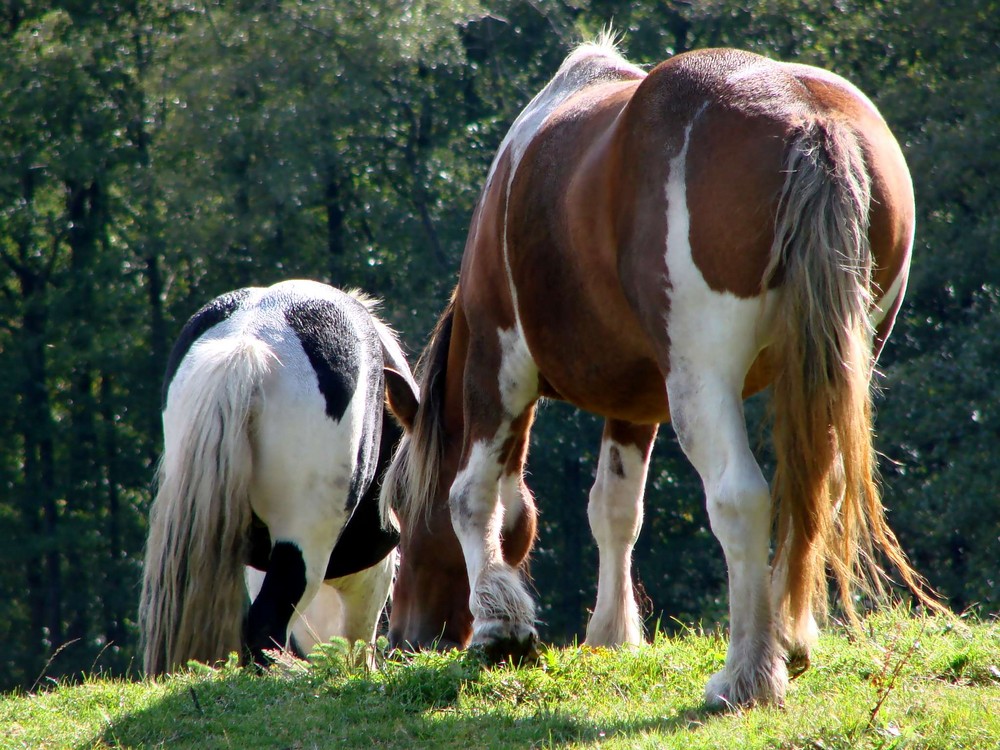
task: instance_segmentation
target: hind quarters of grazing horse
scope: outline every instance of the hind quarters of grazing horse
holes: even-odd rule
[[[373,302],[316,282],[295,280],[264,288],[240,289],[213,300],[187,322],[172,352],[165,377],[163,401],[164,446],[150,518],[139,616],[147,674],[159,674],[194,660],[212,663],[237,651],[265,664],[265,649],[288,647],[290,627],[300,650],[334,635],[371,641],[392,584],[398,534],[380,524],[378,482],[393,448],[416,412],[417,388],[396,338],[375,316]],[[253,599],[247,612],[248,583]]]
[[[709,704],[782,703],[789,669],[804,669],[827,598],[826,571],[834,573],[848,614],[855,585],[884,592],[883,572],[873,562],[876,551],[887,557],[922,602],[939,608],[887,527],[874,476],[870,377],[905,292],[914,230],[913,191],[901,151],[872,102],[839,76],[807,66],[784,64],[736,50],[706,50],[678,55],[647,73],[621,58],[610,43],[577,49],[514,122],[495,157],[471,223],[457,287],[420,361],[421,398],[412,433],[404,439],[383,485],[383,507],[394,507],[401,520],[401,562],[389,627],[392,643],[479,645],[497,657],[529,655],[537,637],[534,607],[520,570],[534,534],[535,504],[521,477],[537,398],[558,398],[607,418],[588,514],[600,555],[597,601],[586,633],[589,644],[610,645],[641,642],[642,628],[631,586],[631,551],[641,525],[645,477],[657,424],[670,420],[685,453],[703,480],[711,525],[727,559],[730,594],[730,644],[725,667],[706,687]],[[748,444],[742,399],[771,385],[777,470],[770,489]],[[772,508],[777,519],[776,554],[770,559]]]

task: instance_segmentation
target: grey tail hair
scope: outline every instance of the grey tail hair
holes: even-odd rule
[[[940,610],[923,579],[912,568],[887,522],[880,496],[873,436],[873,327],[871,321],[872,257],[868,239],[871,181],[860,144],[847,122],[828,120],[802,124],[791,135],[787,145],[784,182],[777,213],[770,261],[762,287],[778,289],[773,341],[779,369],[773,388],[774,445],[777,463],[772,489],[777,531],[774,564],[776,608],[788,626],[793,643],[806,630],[810,606],[823,616],[827,607],[827,569],[833,574],[846,615],[857,622],[852,592],[857,588],[876,598],[885,598],[888,578],[875,557],[878,551],[898,570],[904,582],[924,604]]]
[[[163,415],[165,443],[158,469],[156,497],[151,508],[139,616],[145,672],[151,676],[171,671],[193,660],[211,663],[242,649],[243,622],[248,600],[243,576],[252,515],[248,492],[253,460],[249,437],[251,409],[274,357],[269,347],[258,339],[247,337],[238,339],[204,340],[195,343],[187,355],[190,361],[183,384],[175,380]]]

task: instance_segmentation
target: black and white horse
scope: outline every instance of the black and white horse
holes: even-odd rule
[[[158,675],[194,660],[212,663],[236,651],[264,664],[264,649],[290,646],[301,652],[329,637],[372,640],[394,575],[398,534],[380,524],[377,481],[416,409],[417,388],[395,335],[373,315],[371,301],[316,282],[295,280],[264,288],[243,288],[218,297],[195,314],[184,327],[169,359],[163,390],[164,448],[150,518],[140,610],[145,672]]]

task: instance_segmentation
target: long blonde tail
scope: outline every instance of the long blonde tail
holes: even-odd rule
[[[920,575],[913,570],[885,518],[878,486],[872,422],[873,329],[870,321],[872,260],[868,240],[868,218],[872,185],[859,144],[847,125],[831,121],[803,124],[789,142],[785,164],[786,178],[779,205],[771,261],[764,284],[779,287],[774,346],[779,371],[773,387],[774,441],[777,464],[772,490],[777,521],[777,545],[774,562],[777,604],[792,635],[808,628],[810,609],[825,615],[827,606],[826,569],[835,577],[845,613],[856,623],[853,591],[857,588],[877,598],[885,598],[887,577],[876,558],[876,550],[886,558],[922,603],[941,610]]]
[[[240,650],[247,599],[244,581],[244,564],[252,515],[248,491],[253,462],[248,430],[252,406],[274,356],[265,343],[249,337],[240,339],[203,340],[193,345],[171,387],[163,416],[165,445],[159,466],[157,493],[151,509],[139,617],[146,673],[154,676],[194,660],[212,663]]]

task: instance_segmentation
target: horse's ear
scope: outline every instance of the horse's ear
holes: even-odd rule
[[[405,376],[393,368],[385,367],[386,404],[393,415],[408,432],[412,427],[414,422],[419,401],[419,396],[411,379]]]

